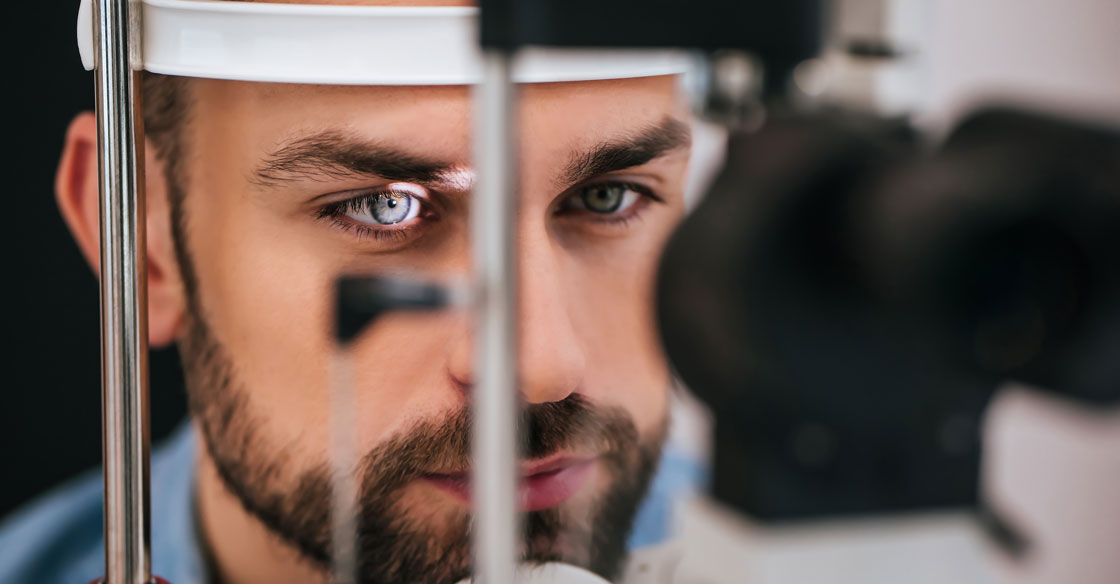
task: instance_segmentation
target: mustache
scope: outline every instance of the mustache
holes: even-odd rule
[[[436,546],[454,555],[470,549],[466,523],[445,542],[422,538],[423,527],[394,510],[407,484],[440,470],[471,468],[471,409],[461,408],[446,417],[416,422],[365,454],[358,465],[359,501],[356,517],[363,565],[386,567],[385,549],[403,555],[395,560],[402,565],[426,565],[429,547]],[[540,458],[566,448],[600,456],[609,471],[619,475],[641,461],[639,433],[629,414],[621,408],[596,406],[582,396],[573,395],[559,402],[525,405],[518,419],[521,457]],[[334,487],[328,463],[322,462],[302,476],[290,497],[264,492],[259,501],[247,497],[245,488],[239,489],[241,500],[251,502],[254,514],[297,548],[309,559],[325,568],[330,563],[330,496]],[[538,528],[550,533],[558,529],[554,510],[529,514],[537,517]],[[401,542],[411,542],[404,550]]]
[[[427,420],[418,422],[370,451],[361,460],[359,470],[364,498],[382,498],[410,481],[435,472],[464,471],[471,467],[471,431],[473,416],[469,407],[464,407],[441,420]],[[543,458],[565,449],[601,456],[616,457],[638,440],[638,432],[629,414],[620,408],[596,406],[581,395],[573,394],[561,401],[527,405],[523,407],[517,425],[520,438],[520,457],[527,459]]]

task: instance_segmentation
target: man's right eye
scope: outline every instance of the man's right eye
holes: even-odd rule
[[[361,191],[355,196],[326,205],[318,211],[317,218],[328,220],[337,228],[363,239],[369,237],[381,240],[404,240],[430,212],[424,198],[400,188],[391,187]]]
[[[410,194],[397,191],[385,191],[349,200],[343,202],[343,214],[347,217],[362,224],[384,226],[400,224],[418,217],[423,206],[419,199]]]

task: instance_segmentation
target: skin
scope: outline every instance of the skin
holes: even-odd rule
[[[344,272],[413,272],[441,278],[464,278],[469,274],[470,96],[465,87],[331,87],[192,80],[192,122],[185,127],[186,242],[197,279],[198,301],[213,334],[227,350],[268,442],[284,450],[292,464],[281,471],[280,481],[292,481],[301,467],[327,458],[329,447],[330,286]],[[652,320],[652,291],[658,253],[683,212],[683,187],[688,155],[687,145],[649,162],[570,186],[561,180],[573,159],[596,145],[630,137],[669,118],[688,119],[672,77],[524,86],[519,107],[520,171],[517,220],[519,392],[525,404],[556,402],[577,393],[593,404],[624,409],[643,436],[657,432],[666,417],[669,373]],[[469,403],[472,383],[471,327],[464,312],[449,311],[427,315],[390,315],[359,340],[354,352],[358,452],[370,450],[416,421],[437,419]],[[356,190],[387,186],[393,177],[317,176],[263,185],[255,173],[264,159],[301,135],[329,130],[455,164],[456,179],[435,192],[407,182],[400,187],[429,199],[437,217],[413,220],[408,233],[387,241],[355,232],[350,223],[318,218],[324,203]],[[246,512],[223,484],[204,445],[198,445],[196,492],[202,533],[220,580],[234,584],[326,581],[323,573]],[[185,333],[187,295],[176,256],[164,163],[147,147],[149,338],[154,347],[179,341]],[[95,118],[88,112],[77,117],[69,129],[56,183],[59,206],[81,249],[96,271],[98,260]],[[591,212],[563,212],[586,184],[620,180],[644,186],[661,201],[641,195],[625,222],[607,222]],[[401,506],[438,529],[442,518],[463,508],[463,502],[419,480],[404,489]],[[593,471],[590,480],[565,504],[567,512],[581,514],[611,478]]]

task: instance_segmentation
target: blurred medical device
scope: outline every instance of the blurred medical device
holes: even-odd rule
[[[1109,493],[1120,478],[1120,457],[1093,452],[1093,436],[1117,446],[1120,375],[1120,131],[1096,120],[1072,120],[993,103],[965,117],[945,138],[921,131],[907,119],[923,90],[920,54],[931,6],[907,1],[649,3],[651,2],[483,1],[483,44],[511,50],[527,45],[589,46],[685,46],[702,51],[706,65],[697,85],[701,115],[726,125],[731,131],[723,171],[665,250],[657,292],[664,345],[680,377],[710,406],[715,418],[713,500],[695,501],[682,512],[683,540],[677,560],[655,559],[640,567],[666,582],[983,582],[993,577],[989,560],[1012,567],[997,573],[1015,582],[1111,582],[1120,579],[1120,565],[1099,538],[1115,540],[1119,505]],[[1089,485],[1055,482],[1036,504],[1053,512],[1007,513],[1000,498],[1019,504],[1046,473],[1079,473]],[[1009,439],[1042,445],[1026,484],[1006,484]],[[1081,448],[1081,469],[1043,452],[1075,453]],[[1072,508],[1078,520],[1053,518]],[[1080,549],[1061,540],[1086,541]]]

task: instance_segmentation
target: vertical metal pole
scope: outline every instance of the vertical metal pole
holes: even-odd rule
[[[358,526],[357,515],[358,482],[355,473],[358,460],[356,429],[357,417],[354,385],[355,381],[351,346],[343,345],[335,349],[331,370],[330,423],[332,446],[331,462],[332,466],[332,509],[331,513],[332,543],[332,584],[352,584],[358,580],[357,563]]]
[[[474,154],[478,179],[470,212],[476,300],[475,327],[475,368],[473,445],[474,565],[476,583],[505,584],[514,582],[520,528],[518,510],[516,415],[518,409],[516,379],[516,272],[514,247],[517,161],[515,134],[516,98],[511,76],[511,55],[491,50],[484,54],[483,79],[475,94]]]
[[[103,450],[104,474],[105,584],[146,584],[150,581],[147,375],[148,371],[145,218],[143,132],[141,118],[136,25],[141,7],[129,0],[96,0],[94,4],[96,66],[100,225],[100,273],[101,295]]]

